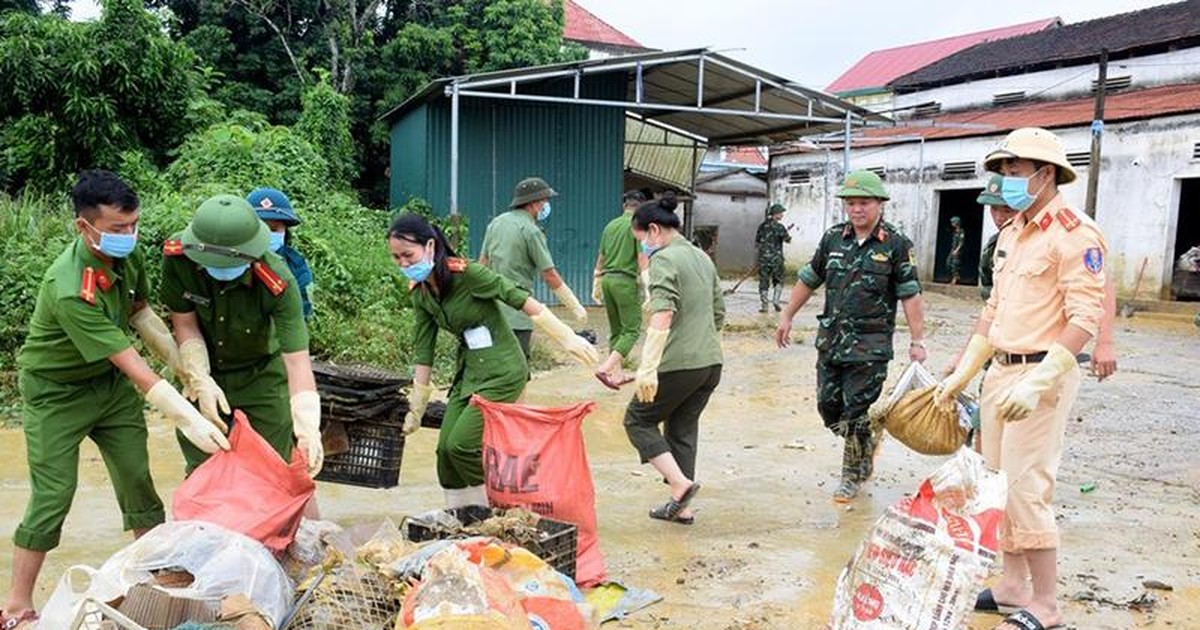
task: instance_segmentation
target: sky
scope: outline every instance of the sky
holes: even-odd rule
[[[978,0],[861,0],[854,2],[820,0],[576,0],[589,11],[648,47],[663,49],[709,47],[806,86],[821,89],[871,51],[1058,16],[1069,23],[1165,4],[1162,0],[1005,0],[1001,2],[982,2]],[[73,3],[73,18],[85,20],[98,14],[94,0],[78,0]]]

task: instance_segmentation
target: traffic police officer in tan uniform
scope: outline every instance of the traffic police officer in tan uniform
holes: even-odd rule
[[[1077,179],[1058,137],[1042,128],[1025,128],[1014,131],[984,160],[987,168],[1005,175],[1000,193],[1007,205],[1019,211],[998,239],[994,263],[995,285],[955,371],[940,385],[937,401],[949,405],[990,357],[993,361],[984,379],[981,407],[982,449],[988,464],[1007,473],[1010,486],[1000,540],[1004,556],[1002,580],[979,595],[976,610],[995,612],[1015,611],[1000,628],[1025,630],[1060,627],[1063,619],[1056,600],[1058,531],[1052,502],[1063,446],[1065,422],[1078,393],[1081,376],[1075,356],[1099,330],[1104,311],[1106,243],[1097,225],[1084,214],[1068,207],[1057,188]]]

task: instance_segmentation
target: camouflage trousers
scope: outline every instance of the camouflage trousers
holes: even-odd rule
[[[777,260],[761,261],[758,264],[759,291],[764,294],[773,286],[782,286],[784,279],[784,263],[782,259]]]
[[[959,277],[961,274],[961,257],[956,255],[948,255],[947,260],[946,259],[949,275],[952,277]]]
[[[881,394],[888,371],[888,361],[878,361],[842,363],[828,360],[825,356],[819,355],[817,366],[818,410],[826,427],[836,435],[846,438],[853,437],[864,439],[872,433],[868,417],[868,410]]]

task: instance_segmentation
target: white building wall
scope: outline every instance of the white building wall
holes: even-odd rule
[[[719,270],[723,273],[744,273],[754,265],[756,253],[754,239],[758,225],[762,222],[767,204],[767,184],[751,175],[739,174],[706,183],[697,190],[693,218],[693,226],[717,226],[719,239],[715,257]]]
[[[943,111],[991,106],[994,95],[1025,90],[1027,96],[1042,100],[1084,96],[1090,93],[1091,83],[1098,75],[1098,64],[1094,63],[1010,76],[980,80],[894,96],[894,107],[900,109],[932,101],[941,102]],[[1200,47],[1129,59],[1109,61],[1108,77],[1132,76],[1132,90],[1164,84],[1191,82],[1200,79]]]
[[[1186,115],[1125,123],[1109,123],[1104,137],[1096,219],[1106,237],[1109,248],[1108,267],[1122,293],[1132,292],[1142,260],[1147,260],[1142,295],[1167,297],[1173,265],[1181,179],[1200,177],[1200,164],[1192,159],[1194,145],[1200,142],[1200,115]],[[982,168],[982,159],[1003,139],[1004,134],[935,141],[880,147],[852,151],[851,169],[882,165],[887,168],[886,186],[892,199],[885,205],[885,217],[914,241],[922,280],[930,279],[935,261],[939,191],[964,188],[983,188],[987,177]],[[791,264],[801,264],[810,258],[825,228],[845,220],[835,195],[841,175],[841,154],[835,152],[828,161],[824,153],[773,156],[771,161],[770,198],[790,208],[789,221],[795,221],[801,229],[785,252]],[[977,177],[969,180],[941,180],[941,166],[947,161],[973,160],[977,163]],[[1061,189],[1069,205],[1082,211],[1085,203],[1087,168],[1082,168],[1077,181]],[[1086,149],[1091,141],[1087,126],[1056,130],[1070,151]],[[812,172],[812,184],[788,185],[788,174],[801,169]],[[989,219],[984,221],[983,242],[995,231]],[[828,162],[831,178],[823,177]]]

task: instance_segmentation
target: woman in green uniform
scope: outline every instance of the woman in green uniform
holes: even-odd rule
[[[651,518],[686,524],[695,522],[688,505],[701,485],[694,482],[699,417],[720,380],[723,360],[719,334],[724,318],[724,304],[715,267],[709,257],[679,233],[680,219],[674,212],[677,199],[669,193],[662,198],[641,205],[633,217],[632,228],[644,254],[649,258],[649,323],[636,378],[637,393],[627,408],[623,422],[628,436],[643,461],[651,464],[671,486],[671,499],[649,512]]]
[[[631,228],[632,214],[646,198],[640,191],[632,190],[624,194],[622,215],[610,221],[602,233],[594,275],[592,296],[594,301],[605,306],[610,329],[610,356],[596,371],[597,378],[608,387],[615,389],[629,380],[622,371],[622,362],[628,355],[640,334],[642,315],[638,286],[640,258],[638,254],[638,245]]]
[[[487,504],[481,455],[483,422],[480,410],[468,404],[474,393],[495,402],[514,402],[521,396],[527,381],[528,369],[524,353],[499,307],[502,303],[526,313],[538,329],[552,338],[580,362],[593,367],[599,360],[597,351],[530,296],[529,292],[484,266],[457,257],[441,231],[416,214],[403,214],[390,226],[388,243],[393,258],[410,282],[410,296],[414,314],[415,367],[413,389],[403,429],[407,435],[418,428],[432,393],[431,372],[438,328],[454,334],[460,340],[456,373],[449,394],[436,452],[438,477],[445,494],[447,507]]]

